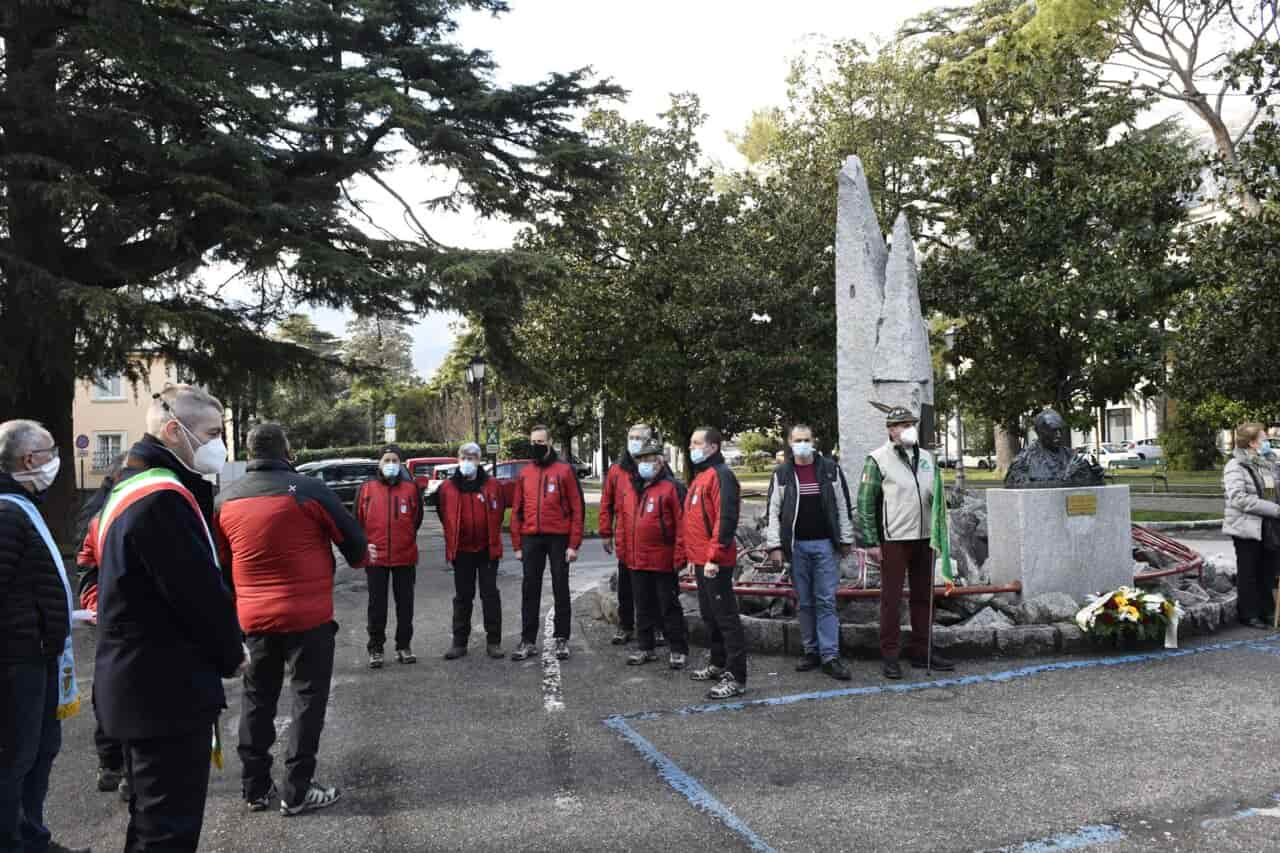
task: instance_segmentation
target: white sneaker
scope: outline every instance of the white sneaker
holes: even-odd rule
[[[299,804],[291,806],[281,800],[281,816],[293,816],[307,812],[326,808],[335,804],[341,797],[340,791],[335,787],[326,788],[317,784],[313,781],[310,785],[303,799]]]

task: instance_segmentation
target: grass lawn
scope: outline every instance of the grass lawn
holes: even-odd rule
[[[599,510],[599,504],[589,504],[585,505],[584,534],[587,536],[595,535],[598,528]],[[509,532],[510,526],[510,510],[508,510],[503,525],[503,532]]]
[[[1141,510],[1132,510],[1131,515],[1133,523],[1183,521],[1219,520],[1223,517],[1221,513],[1208,513]]]

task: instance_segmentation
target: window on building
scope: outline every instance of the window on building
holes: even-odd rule
[[[1107,414],[1108,440],[1112,442],[1119,442],[1133,440],[1132,410],[1128,408],[1120,408],[1118,409],[1108,409]]]
[[[125,399],[122,377],[118,374],[99,374],[92,384],[91,399],[97,401],[120,400]]]
[[[127,437],[125,432],[94,432],[94,438],[92,460],[92,471],[97,472],[105,471],[125,452]]]

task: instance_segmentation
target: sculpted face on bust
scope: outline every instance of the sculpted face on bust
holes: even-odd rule
[[[1067,437],[1065,420],[1055,411],[1051,410],[1045,410],[1036,417],[1034,426],[1039,442],[1046,450],[1055,451],[1063,447]]]

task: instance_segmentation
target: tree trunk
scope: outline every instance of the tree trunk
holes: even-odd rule
[[[994,432],[997,472],[1003,477],[1008,471],[1010,466],[1020,449],[1020,438],[1017,424],[995,424]]]
[[[1212,107],[1202,94],[1200,97],[1188,102],[1188,106],[1209,126],[1214,139],[1215,145],[1222,159],[1234,170],[1239,168],[1239,157],[1230,132],[1222,118]],[[1233,178],[1231,182],[1245,214],[1251,217],[1259,215],[1262,209],[1261,202],[1243,183]]]

